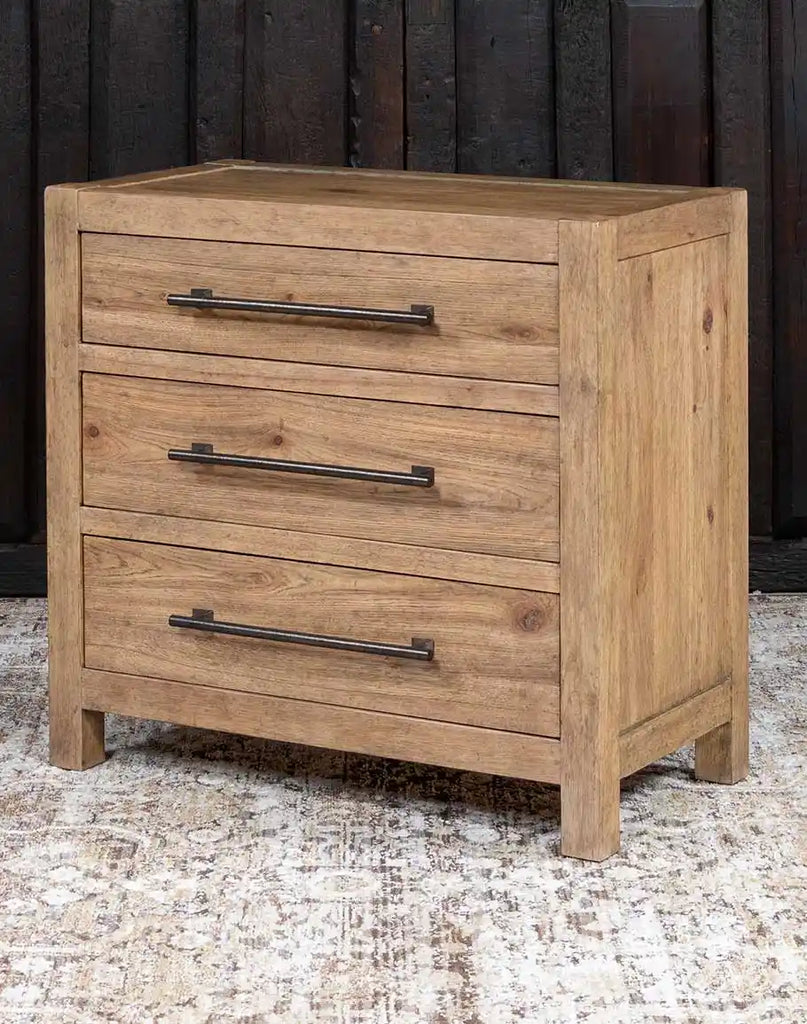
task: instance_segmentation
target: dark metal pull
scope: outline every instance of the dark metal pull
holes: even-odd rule
[[[220,453],[214,452],[212,444],[193,442],[189,450],[172,449],[167,452],[168,460],[274,471],[308,475],[430,488],[434,485],[434,467],[412,465],[411,472],[384,471],[324,464],[314,464],[285,460]]]
[[[171,614],[168,620],[168,626],[198,630],[205,632],[296,644],[338,650],[424,661],[432,661],[434,657],[434,640],[413,637],[409,646],[367,641],[324,635],[216,621],[212,610],[195,608],[190,616]]]
[[[348,319],[428,326],[434,323],[434,307],[429,305],[413,304],[408,311],[307,303],[260,300],[215,296],[210,288],[192,288],[188,294],[168,294],[166,300],[169,305],[202,309],[219,309],[252,312]]]

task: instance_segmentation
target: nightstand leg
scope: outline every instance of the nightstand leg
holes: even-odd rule
[[[579,773],[564,771],[561,784],[561,851],[563,855],[591,861],[601,861],[618,852],[620,845],[620,782],[618,772],[609,773],[609,779],[590,764],[579,766],[588,770]]]
[[[104,725],[104,713],[63,706],[51,693],[50,762],[57,767],[75,770],[84,770],[105,761]]]
[[[749,764],[749,738],[747,700],[747,675],[733,687],[733,715],[732,720],[699,738],[695,745],[695,774],[698,779],[725,784],[734,784],[747,777]]]

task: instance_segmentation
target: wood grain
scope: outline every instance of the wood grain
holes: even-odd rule
[[[473,47],[464,35],[463,89],[457,92],[454,0],[399,0],[378,5],[369,0],[362,7],[405,15],[405,35],[388,52],[405,52],[407,166],[419,169],[455,170],[457,110],[467,138],[475,136],[477,119],[497,166],[515,165],[537,136],[556,124],[557,173],[566,176],[609,177],[615,120],[628,139],[629,163],[649,152],[654,174],[670,179],[680,163],[704,162],[714,182],[750,189],[751,293],[751,524],[754,535],[794,536],[804,531],[806,503],[799,452],[805,440],[798,391],[804,375],[801,282],[805,275],[798,225],[804,221],[801,127],[804,5],[786,0],[613,0],[554,0],[554,24],[526,38],[518,30],[548,3],[465,4],[458,20],[474,30]],[[242,153],[244,121],[257,149],[279,143],[278,157],[345,162],[351,149],[351,113],[361,113],[363,163],[389,147],[389,118],[383,103],[377,129],[364,111],[351,110],[348,64],[361,24],[356,3],[278,5],[249,0],[249,83],[244,89],[245,0],[161,0],[145,5],[128,0],[11,0],[4,7],[3,65],[7,87],[0,102],[4,160],[6,247],[1,261],[7,286],[6,323],[20,324],[41,302],[41,277],[18,225],[33,233],[43,187],[51,181],[85,179],[92,133],[93,174]],[[3,536],[41,537],[43,504],[42,319],[25,342],[23,380],[16,364],[0,371],[0,404],[9,414],[3,425]],[[485,231],[460,208],[464,236],[441,214],[428,228],[435,254],[487,251],[488,257],[557,259],[557,243],[542,220],[536,226],[549,245],[541,253],[534,233],[535,183],[525,181],[524,223],[493,221]],[[140,229],[243,238],[253,232],[269,242],[279,238],[273,210],[246,200],[234,211],[215,198],[171,202],[159,196]],[[282,228],[291,244],[311,244],[327,230],[333,246],[352,232],[358,245],[418,248],[418,216],[386,211],[384,230],[372,225],[366,197],[356,197],[357,216],[340,206],[340,222],[304,207],[305,224],[289,209]],[[360,78],[365,90],[387,75],[400,79],[398,59],[388,60],[386,22],[376,21],[383,33],[365,38],[367,56],[381,48],[385,60],[365,62]],[[100,223],[110,227],[138,221],[128,203],[111,218],[99,189],[88,196]],[[534,55],[555,37],[551,65],[532,77]],[[612,69],[630,85],[612,102]],[[0,343],[16,351],[22,337],[16,326]],[[776,281],[772,269],[774,204],[776,216]],[[611,7],[617,8],[611,69]],[[773,323],[773,287],[776,292],[776,344]],[[632,30],[620,36],[623,15]]]
[[[314,204],[351,207],[357,209],[468,213],[478,217],[487,214],[503,216],[515,215],[529,220],[564,219],[587,219],[595,221],[715,195],[714,189],[670,184],[623,182],[591,182],[501,175],[451,174],[364,168],[324,167],[223,159],[210,164],[141,176],[139,184],[125,177],[122,189],[155,197],[162,194],[189,195],[197,199],[224,197],[232,199],[292,202],[300,206]],[[115,182],[108,182],[103,188],[114,193],[118,187]]]
[[[36,134],[36,202],[33,216],[36,224],[36,255],[33,280],[28,364],[29,378],[26,416],[27,438],[26,447],[28,504],[32,539],[44,542],[46,523],[45,455],[46,447],[45,409],[44,250],[44,207],[42,196],[47,186],[64,181],[84,181],[89,175],[90,89],[90,0],[75,0],[67,5],[61,0],[37,0],[35,30],[37,58],[33,107],[33,127]]]
[[[406,0],[406,125],[407,131],[406,167],[412,170],[454,172],[457,167],[457,108],[455,26],[455,0]]]
[[[727,243],[725,236],[621,262],[618,280],[618,342],[603,354],[603,374],[613,398],[605,410],[609,448],[604,468],[612,482],[603,510],[606,526],[603,542],[611,573],[610,601],[614,677],[621,680],[620,728],[624,729],[664,711],[732,674],[727,612],[731,596],[729,546],[733,528],[730,489],[731,474],[738,470],[724,440],[734,430],[725,418],[731,381],[727,374],[738,343],[737,332],[729,329],[726,312],[728,302]]]
[[[244,155],[251,158],[320,164],[343,164],[346,158],[347,63],[346,0],[332,0],[324,4],[277,4],[268,0],[246,0],[244,131]]]
[[[0,597],[43,597],[46,593],[46,547],[44,543],[0,545]]]
[[[243,149],[245,0],[195,0],[193,5],[192,38],[194,57],[191,69],[191,131],[194,162],[241,155]]]
[[[47,288],[46,319],[47,345],[47,375],[46,379],[48,466],[48,597],[50,716],[50,754],[52,763],[64,768],[83,769],[104,760],[104,715],[83,709],[80,677],[83,649],[82,557],[79,518],[81,499],[81,419],[79,378],[77,361],[80,327],[80,269],[77,224],[77,191],[69,187],[51,187],[46,193],[45,267]]]
[[[612,646],[615,639],[607,624],[609,585],[602,506],[610,486],[606,462],[608,439],[602,435],[602,405],[605,383],[601,369],[604,350],[616,348],[617,233],[614,222],[597,225],[566,222],[560,228],[561,381],[560,386],[561,420],[561,733],[562,755],[561,778],[561,850],[567,855],[599,862],[619,849],[619,767],[617,743],[619,707],[619,678],[613,671]]]
[[[4,84],[0,94],[0,178],[3,202],[3,244],[0,250],[0,276],[3,282],[3,329],[0,333],[0,464],[3,482],[0,488],[0,541],[25,540],[28,530],[26,499],[26,396],[28,380],[27,358],[31,293],[30,269],[34,238],[29,197],[33,184],[31,176],[32,139],[31,135],[30,10],[28,0],[10,5],[0,36],[0,71]]]
[[[559,569],[557,563],[533,561],[430,548],[425,560],[421,548],[411,545],[386,543],[378,540],[360,540],[264,527],[258,527],[114,510],[84,507],[81,516],[82,532],[86,534],[183,546],[193,544],[207,549],[268,556],[427,577],[553,593],[559,593]]]
[[[341,204],[326,212],[318,205],[280,203],[267,205],[263,200],[241,201],[236,205],[214,195],[201,201],[189,196],[155,195],[144,205],[139,196],[129,192],[105,192],[88,190],[80,204],[80,224],[82,231],[156,236],[234,242],[252,242],[337,249],[347,244],[358,250],[462,257],[471,249],[481,258],[543,263],[552,263],[557,261],[557,228],[553,223],[537,221],[525,233],[523,222],[515,216],[433,213],[426,216],[415,210],[378,212]]]
[[[620,775],[625,777],[661,758],[673,750],[689,744],[724,724],[731,719],[732,689],[731,680],[726,680],[665,712],[633,727],[620,735]]]
[[[731,190],[713,190],[710,196],[697,198],[673,205],[661,206],[640,215],[628,214],[618,220],[618,255],[621,260],[709,238],[727,234],[731,226]]]
[[[380,168],[402,168],[404,164],[405,122],[404,55],[405,45],[403,0],[354,0],[351,46],[349,105],[350,115],[350,145],[349,162],[354,166],[368,166]]]
[[[83,242],[83,337],[86,342],[160,348],[433,373],[556,384],[557,380],[557,272],[554,267],[360,253],[101,235],[85,235]],[[348,320],[186,309],[166,305],[167,293],[187,293],[191,287],[208,287],[218,296],[409,310],[413,303],[435,307],[435,325],[428,327]]]
[[[760,538],[752,540],[749,546],[750,566],[749,589],[751,593],[758,590],[764,593],[796,593],[807,592],[807,540],[777,540]]]
[[[753,536],[769,535],[772,529],[773,437],[773,359],[771,152],[771,111],[769,5],[753,0],[715,0],[712,5],[714,164],[715,184],[742,187],[748,191],[749,243],[749,372],[750,531]]]
[[[693,185],[704,185],[710,182],[709,59],[709,5],[705,0],[613,0],[614,130],[616,178],[627,180],[670,182]]]
[[[80,226],[83,231],[279,244],[310,247],[453,256],[544,263],[557,262],[558,221],[564,219],[599,221],[616,217],[626,218],[633,233],[638,231],[639,221],[630,215],[715,195],[703,189],[403,172],[248,164],[220,165],[187,173],[85,191],[80,198]],[[658,247],[681,243],[656,238],[651,231],[643,240]],[[708,214],[708,203],[698,212]]]
[[[748,425],[748,306],[746,301],[748,277],[747,232],[747,205],[745,193],[737,192],[733,196],[733,221],[727,249],[727,335],[720,423],[722,428],[720,457],[725,468],[724,519],[721,524],[721,540],[725,550],[726,582],[721,595],[726,604],[727,632],[721,643],[728,649],[732,682],[731,721],[696,742],[696,776],[721,783],[734,783],[745,778],[748,772],[749,743],[748,642]]]
[[[583,4],[562,0],[555,0],[554,17],[558,177],[609,181],[613,176],[612,72],[611,63],[611,0],[588,0]]]
[[[552,35],[552,0],[513,0],[509,3],[480,3],[476,0],[456,0],[456,61],[458,94],[463,98],[458,108],[458,166],[462,172],[552,176],[555,172],[555,125]]]
[[[187,63],[189,49],[187,0],[151,0],[146,4],[130,0],[93,0],[91,23],[91,104],[92,114],[90,134],[91,176],[97,178],[187,163],[189,155]]]
[[[369,399],[548,416],[558,416],[558,390],[556,386],[385,371],[338,366],[231,357],[92,344],[80,346],[80,366],[85,371],[132,376]]]
[[[164,180],[169,180],[175,183],[179,180],[187,180],[199,176],[214,175],[226,167],[252,163],[247,161],[226,160],[228,161],[212,161],[205,163],[146,171],[136,171],[104,179],[95,179],[83,185],[82,193],[102,193],[122,191],[153,185]]]
[[[420,545],[425,551],[431,546],[555,562],[558,556],[558,422],[552,419],[263,391],[84,374],[84,501],[89,505],[275,527]],[[436,485],[426,488],[216,466],[201,466],[167,460],[168,449],[189,447],[192,442],[212,443],[217,452],[322,464],[408,472],[412,465],[432,466]]]
[[[86,667],[274,695],[542,735],[558,736],[558,598],[551,595],[209,551],[89,537],[84,539],[85,653]],[[193,608],[211,608],[219,621],[405,645],[415,636],[434,639],[435,660],[422,662],[205,633],[168,626],[169,615],[190,615]]]
[[[807,368],[807,291],[807,243],[803,226],[807,220],[807,160],[805,156],[806,127],[803,113],[807,103],[807,7],[798,0],[770,0],[770,17],[772,168],[774,352],[774,535],[780,538],[803,537],[807,532],[807,470],[804,453],[807,448],[807,410],[803,399]]]
[[[102,755],[102,710],[112,710],[561,782],[562,853],[600,861],[619,846],[619,777],[695,738],[697,775],[731,783],[747,770],[746,197],[739,191],[483,179],[397,172],[293,170],[230,161],[71,191],[69,228],[52,219],[57,269],[52,299],[61,324],[54,343],[54,506],[61,537],[55,565],[54,737],[69,751],[58,762],[80,766]],[[247,316],[172,315],[164,293],[212,285],[219,294],[387,306],[439,300],[437,327],[430,332],[275,322]],[[438,657],[427,664],[169,628],[168,615],[212,606],[219,620],[404,644],[414,636],[434,636]],[[434,465],[437,486],[421,489],[172,462],[166,453],[196,440],[233,454],[392,470]],[[85,237],[85,341],[79,345],[78,226],[97,228]],[[454,246],[459,258],[426,255],[437,246]],[[81,669],[82,617],[86,615],[86,668]],[[165,238],[187,230],[201,239]]]
[[[59,0],[36,0],[36,39],[38,60],[35,99],[35,126],[37,134],[37,182],[40,189],[64,180],[84,181],[89,175],[90,61],[90,14],[91,0],[73,0],[69,4]]]
[[[85,670],[83,674],[83,697],[88,706],[130,716],[151,718],[199,728],[207,728],[399,759],[552,783],[559,780],[559,742],[548,738],[340,707],[129,675]]]

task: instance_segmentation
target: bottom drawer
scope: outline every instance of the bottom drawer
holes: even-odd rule
[[[92,668],[434,719],[550,736],[559,736],[559,639],[557,595],[268,558],[93,537],[84,538],[85,665]],[[341,642],[332,648],[335,638],[359,642],[356,650]],[[434,642],[432,652],[413,637]]]

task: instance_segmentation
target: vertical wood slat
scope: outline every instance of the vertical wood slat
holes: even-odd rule
[[[270,0],[246,0],[244,156],[250,159],[317,164],[343,165],[347,158],[347,11],[346,0],[332,0],[323,4],[275,3]]]
[[[807,410],[803,399],[807,389],[807,232],[803,226],[807,220],[807,19],[807,10],[801,0],[771,0],[772,118],[772,156],[774,311],[775,333],[775,440],[776,462],[774,528],[786,533],[797,533],[807,517],[807,467],[804,460],[807,447]]]
[[[589,0],[584,5],[572,0],[555,0],[555,47],[558,177],[594,180],[613,180],[611,37],[610,0]]]
[[[613,0],[612,15],[615,169],[617,180],[672,184],[707,185],[710,179],[710,111],[708,6],[705,0]]]
[[[36,179],[35,205],[37,256],[34,272],[35,305],[33,309],[30,354],[31,385],[28,393],[31,436],[27,450],[29,473],[28,487],[32,529],[36,530],[35,539],[44,539],[45,526],[44,317],[44,208],[42,198],[45,187],[55,183],[85,181],[89,174],[90,0],[73,0],[69,5],[60,0],[35,0],[36,79],[35,83]]]
[[[512,0],[508,3],[481,3],[477,0],[456,0],[457,42],[458,135],[458,169],[465,173],[490,173],[550,177],[555,174],[555,117],[552,16],[553,0]]]
[[[355,166],[401,169],[404,165],[404,36],[403,5],[401,0],[355,0],[353,24],[352,57],[350,68],[350,163]]]
[[[243,149],[244,42],[244,0],[195,0],[192,8],[191,69],[191,163],[232,157],[241,158]]]
[[[26,441],[26,369],[31,299],[32,210],[31,195],[32,126],[31,121],[31,13],[28,0],[12,0],[4,5],[3,26],[0,34],[0,206],[2,213],[0,236],[0,277],[3,299],[0,309],[0,480],[0,542],[25,539],[27,530],[25,445]]]
[[[743,187],[748,190],[750,334],[749,349],[750,377],[750,482],[751,534],[768,535],[772,527],[773,441],[773,358],[771,256],[770,78],[768,5],[755,0],[712,0],[714,128],[714,184]]]
[[[455,60],[455,0],[406,0],[406,166],[411,170],[453,172],[457,170],[457,98]]]
[[[186,164],[189,156],[187,65],[188,59],[188,0],[149,0],[148,4],[134,0],[93,0],[92,13],[91,172],[93,179]]]

